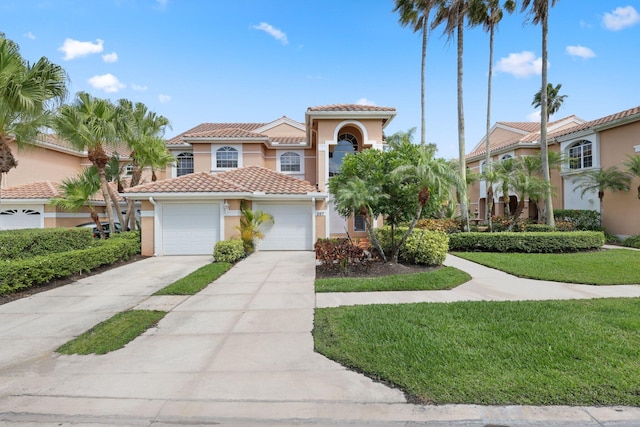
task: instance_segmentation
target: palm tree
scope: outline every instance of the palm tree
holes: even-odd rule
[[[519,163],[524,172],[530,176],[535,177],[543,178],[542,159],[541,151],[536,155],[528,155],[520,158]],[[563,161],[562,153],[555,151],[548,151],[548,162],[550,170],[559,170]],[[546,213],[544,209],[544,205],[540,202],[544,199],[545,194],[540,194],[530,195],[530,200],[536,204],[538,215],[538,222],[546,222],[544,220]]]
[[[105,238],[105,234],[99,216],[91,202],[91,197],[100,190],[100,177],[96,168],[92,166],[84,169],[78,176],[71,178],[64,179],[61,185],[61,189],[64,196],[51,199],[50,203],[54,206],[60,207],[65,210],[72,212],[79,212],[85,205],[89,208],[91,217],[102,237]]]
[[[4,34],[0,32],[0,190],[2,181],[2,174],[7,173],[13,168],[17,167],[17,163],[10,148],[9,144],[15,142],[19,148],[26,144],[32,144],[40,129],[50,126],[52,114],[51,109],[64,102],[67,95],[68,76],[63,68],[50,62],[46,57],[42,57],[35,64],[30,64],[21,56],[18,45],[6,38]]]
[[[485,148],[485,168],[491,168],[490,130],[491,122],[491,103],[494,36],[496,27],[503,17],[503,9],[500,7],[499,0],[473,0],[470,5],[469,15],[472,25],[482,25],[485,30],[489,32],[489,65],[487,91],[487,106],[486,125]],[[511,13],[515,10],[516,5],[514,0],[506,0],[503,6],[505,10]],[[490,218],[491,209],[488,202],[485,205],[485,217]],[[487,185],[486,201],[489,201],[489,191],[493,191],[490,185]],[[491,230],[491,223],[488,228]]]
[[[468,0],[438,0],[439,7],[432,25],[434,27],[444,23],[445,24],[444,33],[451,39],[455,31],[457,35],[457,86],[458,122],[459,174],[462,182],[466,182],[466,159],[464,113],[463,100],[463,56],[464,20],[468,10]],[[460,201],[461,216],[465,231],[469,231],[469,216],[467,200],[468,188],[461,188],[461,194]]]
[[[504,211],[504,215],[507,220],[511,217],[509,192],[512,187],[516,174],[518,171],[518,163],[515,158],[507,158],[502,160],[494,166],[497,178],[496,182],[500,182],[500,187],[503,195]]]
[[[628,174],[619,170],[614,166],[604,169],[587,171],[578,177],[578,184],[575,188],[576,190],[581,189],[581,198],[588,192],[597,191],[600,204],[600,219],[602,227],[603,209],[603,200],[605,191],[628,191],[629,189],[631,180]]]
[[[549,115],[547,97],[547,77],[548,51],[547,46],[549,5],[551,1],[551,7],[555,6],[557,0],[522,0],[521,10],[524,12],[531,7],[531,9],[528,13],[534,25],[541,24],[542,32],[542,66],[541,75],[542,75],[540,103],[541,109],[541,122],[540,141],[542,157],[543,178],[547,183],[551,184],[548,160],[547,131],[547,124]],[[550,184],[545,196],[545,201],[546,223],[551,226],[555,226],[551,190],[552,188]]]
[[[425,107],[425,79],[426,59],[429,25],[429,16],[435,4],[435,0],[395,0],[395,5],[394,12],[399,12],[400,16],[399,21],[402,27],[411,26],[414,32],[422,32],[422,49],[421,72],[421,145],[426,145],[426,130]]]
[[[105,151],[105,147],[115,144],[116,132],[116,109],[110,101],[93,97],[85,92],[79,92],[73,104],[61,106],[59,113],[55,120],[55,126],[59,135],[71,143],[76,149],[88,151],[88,159],[97,170],[100,178],[100,185],[105,203],[105,208],[109,224],[110,230],[114,230],[113,200],[106,177],[106,167],[110,157]]]
[[[451,163],[444,159],[434,157],[433,153],[424,146],[419,146],[417,156],[412,163],[399,166],[391,173],[399,176],[406,182],[416,185],[418,192],[417,196],[418,202],[418,207],[408,229],[402,237],[400,242],[391,257],[393,263],[397,263],[399,250],[403,245],[407,238],[414,228],[417,222],[421,217],[423,208],[425,207],[433,195],[441,196],[446,195],[451,196],[451,189],[460,190],[467,188],[466,182],[460,176],[456,170],[451,167]]]
[[[518,199],[518,203],[511,222],[509,226],[509,230],[512,230],[515,225],[518,221],[524,209],[525,202],[527,199],[531,201],[539,200],[546,191],[547,187],[549,184],[539,177],[530,175],[523,170],[519,170],[514,174],[511,186],[517,195]]]
[[[560,95],[559,92],[563,84],[559,84],[554,87],[552,83],[547,83],[547,100],[546,98],[547,105],[547,120],[559,110],[567,97],[567,95]],[[531,105],[535,108],[541,107],[542,97],[541,90],[534,95],[534,99]]]
[[[240,233],[244,248],[246,253],[250,254],[254,252],[257,240],[262,239],[265,237],[259,228],[263,223],[269,221],[273,223],[274,219],[272,215],[260,210],[254,211],[250,210],[243,204],[241,204],[241,208],[240,225],[236,227]]]
[[[491,165],[486,165],[480,177],[485,180],[487,188],[486,193],[487,193],[486,198],[486,215],[487,225],[490,233],[493,231],[492,215],[494,203],[494,191],[493,187],[496,183],[500,182],[501,176],[496,169]],[[508,186],[507,189],[508,192]]]
[[[134,103],[122,98],[118,103],[118,131],[119,139],[125,142],[131,151],[132,167],[132,173],[130,187],[140,184],[143,171],[145,167],[149,167],[153,170],[160,168],[164,168],[175,161],[175,157],[168,151],[164,143],[163,138],[165,128],[170,126],[168,119],[151,111],[142,103]],[[131,230],[135,229],[134,201],[129,199],[125,222]]]
[[[628,155],[628,160],[624,163],[627,168],[627,173],[633,176],[640,178],[640,155],[636,155],[632,156]],[[637,198],[640,199],[640,184],[637,188]]]

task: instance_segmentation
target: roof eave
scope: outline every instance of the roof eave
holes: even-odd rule
[[[311,111],[307,110],[305,114],[307,118],[313,119],[314,118],[340,118],[363,119],[384,119],[383,128],[387,126],[393,119],[397,115],[397,111],[343,111],[345,110],[337,111]]]

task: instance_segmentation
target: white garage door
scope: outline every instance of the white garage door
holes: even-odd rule
[[[162,246],[164,255],[212,255],[215,243],[220,239],[220,203],[200,203],[180,204],[162,203]]]
[[[262,224],[261,229],[266,237],[258,243],[259,250],[312,250],[312,207],[310,202],[305,204],[283,203],[256,203],[254,209],[263,211],[274,216],[274,223],[268,222]]]
[[[28,206],[18,207],[20,206],[10,207],[0,207],[0,230],[20,229],[29,228],[43,228],[43,217],[41,212],[41,208],[39,209],[33,206]]]

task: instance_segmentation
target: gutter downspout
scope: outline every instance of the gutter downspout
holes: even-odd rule
[[[158,234],[158,230],[159,222],[157,208],[158,210],[158,205],[156,201],[154,200],[152,196],[150,196],[149,199],[150,203],[154,206],[154,249],[153,257],[158,257],[156,249],[157,247],[156,241],[157,242],[156,238]]]
[[[316,240],[316,229],[317,225],[316,206],[316,198],[312,196],[312,243],[312,251]]]

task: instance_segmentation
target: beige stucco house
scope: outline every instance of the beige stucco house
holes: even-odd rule
[[[166,171],[167,179],[126,189],[122,196],[142,201],[142,255],[211,254],[216,241],[237,237],[241,203],[254,210],[263,210],[274,217],[274,222],[263,224],[265,238],[259,242],[259,250],[312,250],[316,238],[349,234],[353,237],[365,237],[364,223],[357,216],[344,221],[332,208],[327,187],[328,178],[338,171],[344,154],[368,149],[383,149],[383,130],[396,114],[395,108],[341,104],[307,108],[304,124],[284,116],[269,123],[204,123],[182,133],[166,143],[178,161]]]
[[[629,156],[640,154],[640,106],[587,122],[573,115],[549,123],[547,138],[549,150],[561,152],[565,160],[559,171],[551,171],[551,180],[557,192],[553,200],[554,208],[600,210],[598,193],[586,193],[583,197],[580,190],[576,190],[577,178],[581,172],[614,166],[624,170],[624,163]],[[497,122],[490,131],[491,156],[492,162],[499,162],[506,158],[537,154],[540,149],[540,124],[530,122]],[[611,233],[619,236],[640,235],[640,202],[635,191],[605,193],[602,216],[604,228]],[[470,186],[469,193],[471,214],[481,221],[485,221],[486,191],[486,182],[482,180]],[[467,157],[467,166],[479,174],[483,169],[485,161],[485,139],[483,138]],[[505,199],[513,209],[518,202],[515,192],[504,196],[499,187],[494,186],[494,215],[503,215]],[[538,209],[526,199],[524,212],[534,219]],[[639,184],[636,177],[631,188],[636,188]]]

